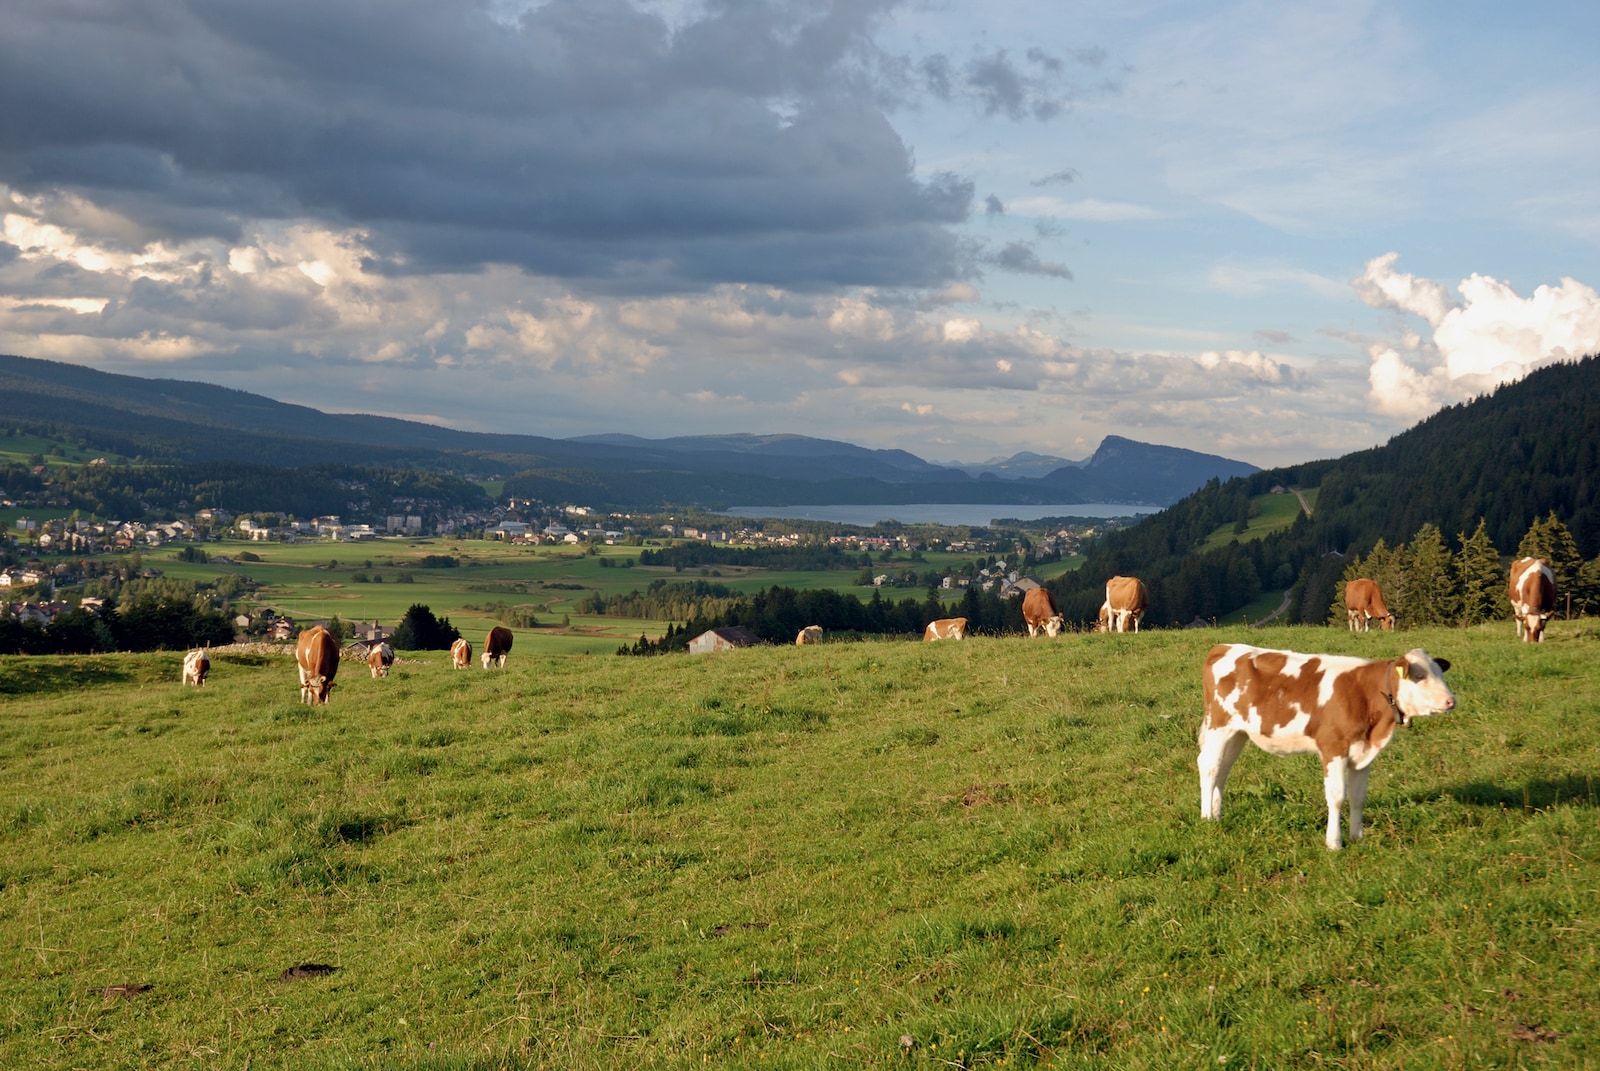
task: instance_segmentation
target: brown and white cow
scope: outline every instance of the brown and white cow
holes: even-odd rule
[[[458,638],[451,646],[450,653],[452,664],[455,669],[469,669],[472,658],[472,647],[469,641],[464,638]]]
[[[296,652],[300,681],[302,702],[315,706],[328,703],[339,664],[339,648],[337,642],[324,626],[318,625],[300,633],[297,642]]]
[[[197,686],[204,686],[210,669],[210,658],[204,649],[187,652],[182,665],[182,683],[186,685],[192,683]]]
[[[1372,762],[1391,740],[1397,727],[1409,724],[1412,718],[1452,710],[1456,698],[1442,676],[1450,662],[1431,658],[1419,647],[1396,659],[1371,661],[1356,658],[1265,649],[1239,644],[1221,644],[1211,649],[1203,669],[1204,717],[1199,735],[1198,764],[1202,818],[1220,819],[1223,793],[1230,770],[1247,740],[1274,755],[1314,753],[1321,757],[1328,814],[1325,844],[1334,851],[1341,847],[1339,815],[1348,793],[1350,841],[1362,837],[1362,813]]]
[[[809,625],[800,630],[795,641],[797,646],[822,644],[823,630],[820,625]]]
[[[1363,578],[1350,580],[1346,586],[1345,597],[1349,631],[1370,632],[1371,620],[1377,619],[1382,630],[1395,630],[1397,617],[1386,606],[1379,585],[1372,580]]]
[[[1554,574],[1548,562],[1541,558],[1524,557],[1515,561],[1510,568],[1509,597],[1516,620],[1519,639],[1525,642],[1543,642],[1545,625],[1554,614],[1555,600]]]
[[[1050,638],[1055,638],[1064,627],[1064,617],[1059,611],[1052,594],[1048,589],[1042,587],[1027,591],[1023,601],[1022,608],[1024,620],[1030,637],[1035,637],[1042,631]]]
[[[964,616],[960,618],[941,619],[930,622],[926,627],[923,639],[925,642],[948,639],[961,640],[965,638],[968,621]]]
[[[1140,623],[1148,608],[1148,593],[1142,582],[1136,577],[1115,576],[1106,582],[1106,597],[1100,616],[1105,630],[1121,633],[1128,632],[1130,623],[1135,634],[1139,631]]]
[[[493,662],[500,668],[504,667],[506,656],[512,647],[513,637],[511,630],[502,626],[493,626],[487,634],[481,656],[482,667],[487,670]]]
[[[395,657],[393,649],[389,644],[381,642],[369,650],[367,661],[373,678],[384,678],[388,676]]]

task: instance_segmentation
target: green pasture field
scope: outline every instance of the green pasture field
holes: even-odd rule
[[[548,607],[538,613],[541,628],[517,631],[517,642],[532,653],[608,653],[644,634],[656,639],[665,631],[667,621],[643,621],[579,614],[579,602],[594,593],[609,595],[647,589],[653,581],[707,581],[749,594],[777,585],[803,590],[834,589],[868,599],[872,589],[855,584],[861,568],[825,571],[754,569],[737,566],[712,566],[675,571],[671,567],[602,565],[638,559],[641,547],[601,547],[597,556],[569,547],[524,547],[496,541],[387,539],[357,544],[224,541],[202,545],[208,554],[236,558],[242,551],[259,555],[261,561],[187,563],[177,559],[181,545],[143,552],[142,561],[177,579],[208,580],[226,572],[244,573],[264,585],[253,602],[299,619],[376,620],[393,627],[412,604],[421,603],[443,616],[476,643],[495,620],[481,608],[491,603]],[[873,571],[914,569],[920,574],[971,561],[972,557],[930,552],[924,562],[875,563]],[[457,568],[425,569],[416,564],[427,555],[456,557],[463,563]],[[885,589],[886,599],[925,599],[925,587]],[[1082,564],[1079,557],[1042,567],[1046,579]],[[940,592],[946,603],[961,599],[962,591]],[[398,583],[401,573],[409,573],[412,583]],[[370,579],[358,583],[358,572]]]
[[[451,671],[443,653],[404,655],[387,681],[345,664],[329,707],[301,707],[288,657],[219,653],[204,690],[179,686],[179,654],[0,658],[0,1065],[31,1068],[418,1069],[784,1067],[1335,1068],[1590,1067],[1600,1060],[1600,658],[1595,624],[1555,622],[1543,646],[1516,644],[1510,626],[1355,635],[1322,627],[825,645],[651,658],[512,656],[505,671]],[[1323,790],[1315,759],[1246,752],[1235,769],[1220,823],[1199,820],[1195,764],[1200,661],[1218,639],[1387,657],[1418,644],[1449,660],[1459,708],[1405,728],[1372,770],[1367,839],[1334,854],[1323,848]]]
[[[1302,511],[1299,501],[1293,493],[1283,494],[1267,494],[1252,496],[1251,502],[1260,508],[1259,515],[1249,519],[1247,532],[1236,535],[1231,524],[1218,527],[1200,547],[1201,551],[1222,547],[1236,539],[1245,542],[1253,541],[1289,527]],[[1316,504],[1318,489],[1301,490],[1313,510]]]
[[[1244,625],[1261,621],[1276,610],[1283,602],[1284,592],[1271,591],[1263,593],[1249,604],[1219,619],[1218,625]]]
[[[0,464],[27,464],[33,454],[43,455],[46,465],[78,465],[103,456],[111,464],[128,464],[131,459],[121,455],[79,446],[68,441],[27,435],[0,437]],[[62,450],[62,456],[49,456],[49,451],[57,446]]]
[[[0,532],[9,533],[15,528],[18,519],[25,516],[41,521],[71,516],[73,509],[64,507],[50,507],[0,507]],[[27,538],[21,532],[15,534]]]

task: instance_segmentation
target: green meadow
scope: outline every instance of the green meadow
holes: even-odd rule
[[[780,1067],[1341,1068],[1588,1067],[1600,1062],[1600,668],[1600,634],[1590,621],[1554,624],[1545,645],[1517,645],[1510,626],[1355,635],[1335,629],[1204,630],[935,643],[867,642],[648,659],[513,652],[505,671],[452,671],[443,652],[404,654],[387,681],[345,663],[329,707],[303,707],[287,656],[218,653],[205,689],[179,687],[179,654],[0,659],[0,1066],[23,1068],[495,1068]],[[1373,768],[1365,840],[1334,854],[1322,847],[1324,804],[1317,762],[1247,751],[1234,771],[1220,823],[1199,820],[1195,763],[1200,661],[1218,639],[1386,657],[1418,644],[1449,660],[1458,709],[1405,728]]]
[[[1219,526],[1198,548],[1198,553],[1224,546],[1236,539],[1242,542],[1254,541],[1291,526],[1303,509],[1294,493],[1270,494],[1252,496],[1251,505],[1258,510],[1257,515],[1248,519],[1245,533],[1236,533],[1232,524]],[[1310,507],[1315,510],[1319,488],[1301,491]]]
[[[638,560],[641,547],[597,547],[595,555],[574,547],[527,547],[492,541],[434,539],[386,540],[357,544],[221,542],[200,545],[210,554],[235,558],[244,551],[259,556],[260,561],[190,563],[176,559],[180,547],[170,546],[142,554],[143,563],[174,577],[205,581],[227,572],[246,574],[263,586],[249,602],[303,620],[339,617],[345,620],[379,621],[392,629],[412,603],[421,603],[450,621],[477,646],[493,623],[491,605],[534,608],[540,628],[514,630],[518,650],[542,654],[608,654],[643,634],[658,638],[668,622],[582,614],[578,604],[595,593],[605,596],[646,590],[651,583],[702,580],[750,594],[777,585],[803,590],[829,588],[868,598],[872,589],[857,585],[860,567],[831,571],[758,569],[741,566],[710,566],[676,571],[669,567],[622,566]],[[974,557],[931,552],[919,563],[900,553],[892,563],[874,562],[873,572],[915,570],[920,574],[969,563]],[[1047,580],[1082,563],[1079,557],[1041,566],[1038,574]],[[886,598],[924,600],[925,587],[885,588]],[[427,556],[456,558],[455,568],[423,568]],[[960,600],[960,589],[940,593],[948,603]]]

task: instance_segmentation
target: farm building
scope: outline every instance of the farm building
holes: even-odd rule
[[[752,646],[761,643],[760,638],[750,629],[738,626],[708,630],[690,641],[688,650],[692,654],[701,654]]]

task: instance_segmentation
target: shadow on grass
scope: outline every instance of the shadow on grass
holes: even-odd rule
[[[1467,805],[1476,806],[1541,810],[1559,805],[1600,807],[1600,787],[1594,774],[1572,774],[1556,779],[1536,779],[1517,784],[1501,784],[1485,781],[1475,781],[1446,787],[1439,793]],[[1425,798],[1419,794],[1413,798],[1420,802]]]
[[[0,669],[0,695],[16,696],[70,691],[74,689],[128,683],[134,679],[132,674],[107,659],[84,659],[71,662],[25,657],[7,661]]]

